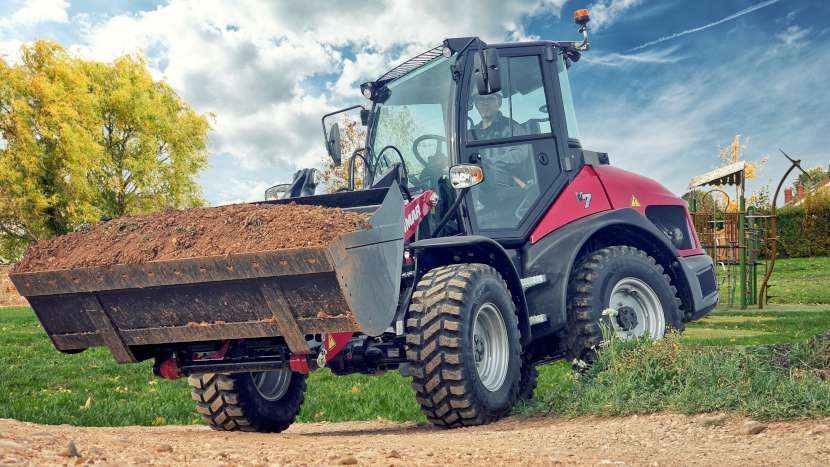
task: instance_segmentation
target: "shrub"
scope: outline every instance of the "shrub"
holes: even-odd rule
[[[808,197],[799,206],[789,206],[779,209],[777,213],[778,219],[779,256],[786,257],[830,256],[830,194],[824,193],[819,195]]]

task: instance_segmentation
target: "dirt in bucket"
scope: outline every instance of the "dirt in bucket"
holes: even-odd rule
[[[212,256],[293,248],[325,246],[342,234],[369,228],[368,215],[343,211],[339,209],[297,204],[236,204],[226,206],[180,210],[169,209],[148,215],[127,216],[96,224],[86,229],[50,239],[31,243],[23,259],[14,267],[14,273],[138,263],[153,261]]]

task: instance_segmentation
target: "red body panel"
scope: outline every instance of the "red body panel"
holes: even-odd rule
[[[608,165],[585,166],[569,186],[565,188],[531,234],[531,243],[535,243],[548,234],[561,227],[580,218],[605,210],[631,208],[645,216],[645,208],[652,205],[676,205],[684,208],[693,238],[694,249],[678,250],[680,256],[691,256],[705,253],[700,244],[690,221],[686,202],[654,180]],[[590,193],[591,197],[590,203],[585,204],[584,193]]]
[[[601,165],[594,168],[607,192],[613,209],[632,208],[644,215],[646,207],[653,205],[674,205],[683,207],[692,233],[692,238],[695,248],[677,251],[680,256],[691,256],[705,253],[699,243],[696,233],[693,228],[689,218],[687,203],[669,190],[654,180],[608,165]]]
[[[585,166],[568,186],[560,194],[531,234],[530,239],[531,243],[535,243],[551,232],[569,223],[581,218],[595,213],[612,209],[611,205],[597,173],[591,166]]]
[[[404,213],[405,231],[404,240],[410,239],[415,233],[421,221],[427,217],[432,209],[437,203],[437,197],[433,191],[427,190],[422,193],[411,200],[404,207]]]

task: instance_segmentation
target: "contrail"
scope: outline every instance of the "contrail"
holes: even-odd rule
[[[732,20],[774,4],[779,2],[782,0],[767,0],[746,8],[738,12],[711,23],[698,27],[686,30],[669,35],[660,38],[640,45],[626,51],[627,52],[635,51],[666,41],[697,32],[713,27]]]

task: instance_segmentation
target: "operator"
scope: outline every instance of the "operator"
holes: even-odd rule
[[[478,151],[481,157],[481,163],[485,173],[485,186],[478,190],[478,199],[485,207],[510,206],[514,209],[488,209],[488,221],[494,227],[506,227],[514,224],[517,219],[523,216],[535,196],[535,192],[527,189],[534,183],[533,171],[532,144],[520,143],[513,145],[502,145],[495,147],[483,147]],[[474,125],[469,131],[470,140],[482,141],[527,135],[528,131],[521,124],[503,115],[501,109],[503,98],[500,92],[487,95],[472,94],[473,103],[481,118],[480,122]]]
[[[522,125],[509,118],[504,116],[500,111],[503,99],[501,93],[497,92],[489,95],[485,95],[473,94],[473,101],[476,109],[481,117],[481,121],[473,126],[471,130],[472,139],[477,140],[485,140],[525,135],[526,133]]]

